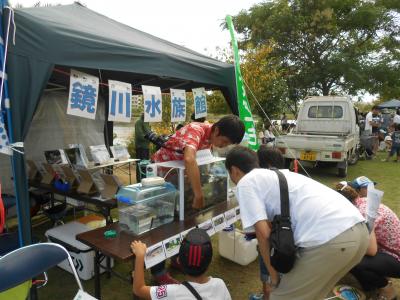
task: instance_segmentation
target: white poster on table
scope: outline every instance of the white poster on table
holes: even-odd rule
[[[231,209],[229,210],[224,213],[225,217],[225,221],[227,226],[229,226],[236,222],[236,214],[235,209]]]
[[[224,214],[221,214],[217,216],[212,218],[212,220],[215,232],[218,232],[223,230],[227,226],[225,220]]]
[[[95,119],[96,114],[98,97],[99,85],[99,78],[72,69],[70,77],[70,85],[68,103],[67,114],[86,118],[91,119]]]
[[[170,89],[171,97],[171,122],[184,122],[186,119],[186,94],[185,90],[175,89]]]
[[[162,120],[162,96],[160,87],[142,85],[143,96],[144,114],[144,122],[161,122]]]
[[[215,230],[213,225],[212,220],[208,220],[198,225],[198,228],[205,230],[209,236],[213,236],[211,235],[215,234]]]
[[[196,89],[192,89],[194,101],[195,113],[195,119],[202,118],[207,116],[207,105],[205,88],[194,88]]]
[[[145,257],[145,261],[146,269],[147,269],[165,260],[166,256],[164,250],[163,244],[164,243],[160,242],[148,248],[147,249]]]
[[[163,244],[166,255],[167,258],[171,257],[179,253],[179,251],[181,243],[181,235],[179,234],[176,235],[171,237],[163,241]]]
[[[109,106],[108,121],[127,122],[129,123],[131,120],[131,115],[132,87],[130,83],[120,82],[121,81],[108,80],[109,90]]]

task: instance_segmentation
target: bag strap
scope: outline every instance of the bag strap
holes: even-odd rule
[[[202,300],[201,296],[199,294],[189,282],[185,281],[183,281],[182,284],[183,285],[192,293],[197,300]]]
[[[281,210],[281,216],[283,217],[290,218],[289,196],[288,190],[288,186],[286,178],[282,172],[275,168],[270,168],[277,174],[279,181],[280,194]]]

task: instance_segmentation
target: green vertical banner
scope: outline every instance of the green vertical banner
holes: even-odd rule
[[[254,119],[253,119],[250,107],[245,90],[241,73],[240,66],[240,61],[238,48],[238,44],[236,39],[232,20],[231,16],[227,15],[226,18],[227,25],[230,32],[234,57],[235,72],[237,92],[237,97],[239,112],[240,119],[244,122],[247,139],[248,143],[248,147],[253,150],[258,150],[258,146],[259,148],[255,126]]]

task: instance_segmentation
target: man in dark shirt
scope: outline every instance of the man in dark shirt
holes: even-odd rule
[[[395,131],[391,134],[392,142],[392,146],[387,158],[386,161],[389,161],[389,158],[393,156],[396,152],[396,159],[393,161],[398,162],[400,158],[400,124],[396,124],[395,127]]]
[[[135,124],[135,142],[136,158],[142,160],[148,160],[149,158],[149,146],[150,144],[148,140],[144,137],[147,133],[151,131],[149,124],[146,122],[144,122],[144,114],[142,114]],[[140,171],[137,163],[136,174],[137,183],[138,182],[140,182]]]

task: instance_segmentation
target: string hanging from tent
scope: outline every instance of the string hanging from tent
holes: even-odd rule
[[[271,125],[273,123],[259,102],[257,98],[253,92],[250,88],[245,80],[243,78],[243,81],[246,87],[251,94],[254,100],[259,107],[262,112],[269,122],[270,122]],[[298,173],[298,165],[300,165],[301,169],[305,172],[308,177],[312,178],[311,176],[306,170],[299,160],[295,159],[294,162],[294,166],[297,170]],[[291,155],[292,157],[296,157],[295,156],[292,150],[287,144],[284,140],[284,143],[288,151]],[[273,126],[272,126],[274,133],[275,134],[279,136],[280,134],[277,129]]]
[[[170,93],[165,91],[169,91],[170,89],[171,88],[176,88],[180,86],[188,83],[190,81],[186,81],[175,85],[174,86],[163,89],[162,92],[163,95],[170,95]],[[60,69],[54,68],[54,72],[70,77],[70,72],[67,72]],[[100,80],[99,83],[100,86],[109,87],[108,83],[102,82],[102,80]],[[132,88],[132,92],[142,93],[142,90],[140,89],[136,89]]]

